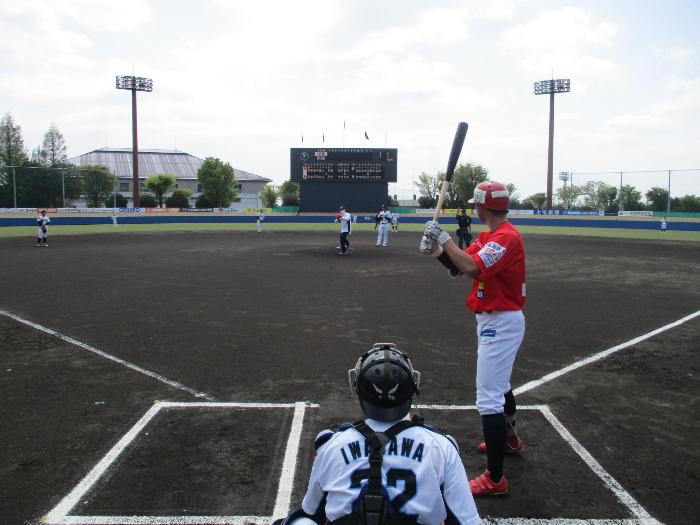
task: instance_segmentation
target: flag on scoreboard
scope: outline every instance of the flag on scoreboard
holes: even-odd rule
[[[369,137],[367,132],[365,130],[364,136],[365,134],[365,139],[369,140]]]

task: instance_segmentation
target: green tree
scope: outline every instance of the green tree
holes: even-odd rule
[[[523,202],[525,209],[543,209],[547,201],[547,197],[544,192],[540,192],[532,195],[526,198]]]
[[[621,194],[622,196],[622,209],[630,211],[637,211],[642,210],[644,206],[641,201],[642,197],[642,193],[635,188],[634,186],[630,185],[623,185]]]
[[[192,190],[188,189],[176,189],[171,196],[166,199],[166,207],[171,208],[189,208],[190,204],[189,200],[192,194]]]
[[[279,192],[282,202],[282,206],[294,206],[299,205],[300,199],[300,193],[299,184],[295,182],[290,181],[286,181],[279,187]]]
[[[177,181],[173,175],[166,173],[160,173],[150,176],[145,180],[144,185],[155,197],[158,203],[158,207],[163,207],[164,195],[174,189],[177,185]]]
[[[217,158],[211,157],[207,157],[198,170],[197,177],[203,188],[203,193],[208,201],[212,203],[215,207],[228,207],[238,195],[238,190],[235,188],[238,182],[233,168],[229,163],[225,163]]]
[[[10,113],[8,111],[0,121],[0,161],[7,166],[21,166],[29,160],[25,149],[20,126],[16,125]]]
[[[389,208],[393,207],[397,207],[400,205],[399,204],[398,200],[395,195],[387,195],[387,205]]]
[[[54,166],[65,163],[67,159],[66,152],[66,147],[64,137],[53,122],[44,136],[41,151],[46,163],[50,166]]]
[[[602,211],[617,212],[619,204],[617,200],[618,192],[618,188],[600,181],[590,181],[581,187],[584,200],[584,206],[589,209]]]
[[[204,209],[213,208],[214,206],[206,197],[203,193],[196,199],[195,204],[195,208],[202,209]]]
[[[101,207],[114,188],[115,178],[108,168],[103,166],[85,166],[82,171],[81,176],[81,180],[82,190],[86,198],[88,207]]]
[[[42,165],[35,162],[26,162],[24,166],[15,169],[16,190],[18,205],[22,207],[63,207],[63,196],[65,191],[66,203],[68,205],[70,201],[79,197],[81,193],[80,179],[76,172],[68,169],[58,169]]]
[[[433,197],[421,196],[418,199],[418,204],[420,208],[429,209],[434,208],[437,204],[437,198]]]
[[[157,203],[156,199],[151,193],[145,193],[139,196],[139,206],[143,208],[153,208],[157,207]]]
[[[521,207],[520,204],[519,194],[516,187],[514,183],[510,183],[505,185],[509,193],[509,209],[518,209]]]
[[[116,197],[114,193],[106,199],[104,203],[105,207],[110,208],[115,207],[120,208],[124,208],[128,206],[128,199],[120,193],[116,193]]]
[[[451,209],[459,207],[459,204],[456,186],[455,185],[453,180],[448,187],[444,199],[443,208]],[[438,200],[439,198],[439,193],[441,190],[446,175],[444,171],[439,171],[435,176],[436,181],[439,189],[438,192]]]
[[[420,196],[424,198],[424,203],[428,200],[432,201],[436,201],[440,191],[440,182],[438,181],[436,176],[423,172],[418,177],[418,182],[413,182]]]
[[[648,208],[653,211],[666,211],[668,204],[668,197],[669,193],[666,189],[659,187],[653,187],[647,191],[645,195],[648,204]]]
[[[262,203],[264,207],[268,208],[272,208],[276,206],[279,195],[278,191],[270,183],[262,188],[260,194]]]
[[[682,212],[700,212],[700,197],[693,195],[689,194],[679,198],[679,210]]]
[[[558,199],[562,206],[566,209],[572,209],[578,198],[581,194],[581,188],[577,186],[570,185],[559,188],[556,192]]]
[[[457,199],[462,206],[466,206],[468,200],[473,197],[475,187],[481,182],[488,180],[488,170],[482,166],[477,164],[468,163],[458,165],[454,173],[452,186],[456,187]]]

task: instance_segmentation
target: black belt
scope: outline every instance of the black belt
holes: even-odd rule
[[[475,314],[490,314],[494,312],[493,310],[490,310],[486,311],[475,311]]]

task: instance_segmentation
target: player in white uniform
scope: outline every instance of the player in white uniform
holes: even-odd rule
[[[257,231],[258,233],[263,232],[263,225],[265,217],[263,210],[259,210],[259,212],[257,216]]]
[[[391,217],[392,231],[398,231],[399,218],[399,214],[395,211],[391,211]]]
[[[51,223],[50,218],[46,215],[46,211],[42,210],[40,214],[38,215],[36,220],[37,224],[37,239],[36,246],[42,246],[47,247],[48,245],[47,239],[48,231],[48,223]]]
[[[408,357],[399,351],[394,344],[378,343],[359,359],[354,369],[349,371],[350,387],[367,419],[341,426],[337,432],[326,430],[318,434],[315,444],[317,451],[308,486],[301,508],[291,513],[285,520],[285,525],[354,525],[365,524],[388,525],[478,525],[480,521],[455,440],[408,417],[413,395],[418,393],[420,373],[414,370]]]
[[[340,206],[338,218],[335,220],[340,223],[340,244],[339,248],[340,250],[339,255],[347,255],[347,252],[350,245],[350,241],[347,238],[351,231],[351,222],[352,218],[350,214],[347,212],[343,206]]]
[[[111,220],[114,228],[116,228],[118,225],[118,219],[116,213],[113,212],[112,216],[111,214]]]
[[[381,246],[386,247],[388,244],[388,238],[389,226],[391,222],[391,212],[387,210],[387,206],[382,206],[381,211],[377,214],[378,226],[378,234],[376,244],[376,246]]]

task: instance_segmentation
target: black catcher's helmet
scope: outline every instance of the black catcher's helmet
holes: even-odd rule
[[[380,421],[389,422],[397,421],[403,418],[410,410],[413,394],[419,394],[420,372],[414,370],[407,355],[403,354],[393,343],[375,343],[372,348],[359,359],[354,369],[348,371],[350,388],[354,395],[358,397],[362,410],[367,417]]]

